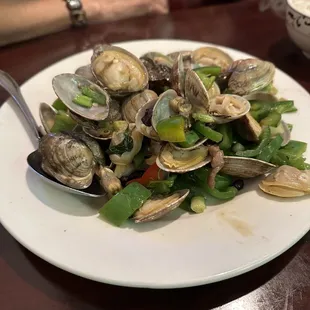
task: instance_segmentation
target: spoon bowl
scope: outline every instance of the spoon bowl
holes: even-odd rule
[[[81,190],[71,188],[59,182],[55,179],[45,173],[41,167],[42,158],[38,150],[36,150],[29,154],[27,158],[27,162],[30,169],[39,176],[42,180],[55,187],[61,190],[72,194],[76,194],[89,197],[102,197],[106,195],[105,191],[104,191],[95,175],[91,184],[88,188]],[[32,130],[32,132],[38,144],[42,136],[42,132],[38,126],[33,116],[22,95],[19,87],[16,81],[7,73],[1,70],[0,71],[0,85],[8,92],[23,114],[27,122]]]

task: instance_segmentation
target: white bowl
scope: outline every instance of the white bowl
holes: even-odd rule
[[[287,0],[286,25],[289,35],[295,44],[302,50],[306,57],[310,59],[310,13],[303,12],[295,5],[293,0]],[[303,0],[306,2],[310,0]]]

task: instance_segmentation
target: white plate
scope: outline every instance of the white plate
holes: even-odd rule
[[[0,109],[1,172],[0,221],[11,235],[32,252],[54,265],[80,276],[102,282],[126,286],[157,288],[172,288],[192,286],[214,282],[233,277],[253,269],[271,260],[285,251],[299,240],[310,229],[310,209],[309,198],[280,200],[266,195],[257,190],[257,182],[251,182],[241,194],[231,201],[218,206],[211,206],[202,215],[191,215],[176,212],[156,222],[143,224],[128,224],[122,228],[115,228],[98,217],[98,209],[101,205],[101,201],[82,198],[62,192],[44,183],[27,168],[26,156],[35,149],[21,122],[25,123],[22,116],[18,117],[11,101]],[[86,51],[63,60],[44,70],[32,78],[22,86],[22,92],[38,122],[38,107],[41,100],[50,103],[55,99],[51,84],[53,76],[66,72],[73,72],[77,67],[89,63],[91,51]],[[301,86],[283,72],[277,70],[275,82],[281,95],[294,100],[300,112],[285,116],[285,120],[294,124],[293,138],[310,143],[309,128],[310,96]],[[197,48],[207,43],[175,40],[149,40],[116,44],[138,55],[153,50],[166,53],[178,50]],[[251,56],[233,49],[223,48],[234,58],[245,58]]]

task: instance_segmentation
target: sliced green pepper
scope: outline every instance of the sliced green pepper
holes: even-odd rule
[[[193,129],[201,134],[210,140],[211,140],[217,143],[221,141],[223,137],[223,135],[207,126],[206,126],[202,123],[198,121],[199,122],[195,122],[193,126]]]
[[[189,131],[185,133],[185,135],[186,141],[177,143],[181,146],[181,147],[186,148],[194,146],[196,143],[200,138],[197,134],[197,133],[193,131]]]
[[[197,121],[199,121],[203,123],[214,123],[215,120],[214,119],[211,115],[207,114],[199,113],[193,113],[192,116],[193,119]]]
[[[279,150],[278,152],[287,156],[293,156],[291,155],[298,157],[302,156],[306,151],[307,149],[307,143],[299,141],[294,140],[290,140],[288,144]]]
[[[270,143],[271,139],[271,132],[269,127],[265,127],[267,128],[264,128],[260,137],[260,142],[258,146],[254,149],[241,151],[236,152],[236,155],[242,157],[248,157],[250,158],[258,156],[269,143]]]
[[[72,131],[73,129],[77,124],[69,115],[62,110],[59,110],[55,117],[55,121],[51,129],[49,130],[53,133],[58,133],[62,131]]]
[[[146,188],[140,184],[135,182],[128,185],[122,190],[110,199],[98,212],[111,223],[117,226],[121,226],[127,219],[133,215],[135,211],[139,209],[151,195],[151,191]]]
[[[72,101],[76,104],[87,108],[91,108],[93,104],[92,101],[92,99],[84,95],[80,94],[78,94]]]
[[[151,189],[154,194],[166,194],[170,192],[172,187],[174,183],[174,180],[162,180],[158,181],[150,181],[148,185],[147,184],[147,188]]]
[[[97,92],[89,87],[85,86],[84,85],[81,89],[82,94],[92,99],[93,101],[93,102],[97,103],[101,105],[106,105],[106,98],[104,94]]]
[[[235,153],[244,151],[245,149],[244,145],[242,145],[242,144],[238,142],[234,144],[232,148],[232,151]]]
[[[54,108],[59,111],[60,110],[67,111],[68,108],[66,106],[58,97],[53,103],[52,105],[53,107]]]
[[[212,87],[212,86],[215,80],[215,77],[213,76],[206,76],[201,74],[199,74],[198,73],[199,77],[204,85],[207,91],[208,90]]]
[[[290,100],[288,101],[280,101],[273,103],[273,105],[272,110],[281,114],[286,113],[296,112],[297,110],[297,109],[294,105],[294,101]]]
[[[267,145],[257,157],[257,159],[264,161],[269,162],[271,159],[276,153],[280,148],[283,141],[283,138],[279,135],[278,135]]]
[[[194,69],[195,72],[199,75],[199,74],[204,75],[218,76],[221,72],[221,67],[215,66],[206,66],[204,67],[199,67]]]
[[[206,184],[205,184],[204,188],[211,196],[220,200],[227,200],[232,199],[237,195],[238,191],[236,188],[237,187],[231,186],[229,187],[225,190],[221,191],[216,188],[212,189]]]
[[[156,129],[159,136],[162,141],[175,142],[182,142],[186,141],[185,130],[185,122],[183,117],[178,115],[177,116],[173,116],[168,119],[161,120],[157,125]]]
[[[231,125],[230,125],[227,123],[225,124],[218,125],[216,129],[221,133],[223,137],[221,142],[219,145],[220,149],[225,150],[227,150],[231,148],[233,142],[232,131]]]
[[[263,126],[268,126],[277,127],[279,124],[281,120],[281,114],[277,112],[273,111],[272,111],[264,118],[260,121],[260,125]]]

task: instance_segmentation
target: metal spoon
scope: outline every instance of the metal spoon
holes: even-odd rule
[[[55,179],[48,175],[42,170],[41,165],[41,156],[38,150],[37,150],[28,155],[27,162],[32,171],[34,171],[41,179],[57,188],[67,192],[90,197],[102,197],[106,195],[105,191],[103,189],[98,181],[94,178],[92,184],[88,188],[81,190],[71,188],[59,182]],[[1,70],[0,71],[0,84],[10,95],[21,111],[30,127],[38,146],[39,141],[42,136],[40,129],[37,124],[22,95],[18,84],[9,74]]]

